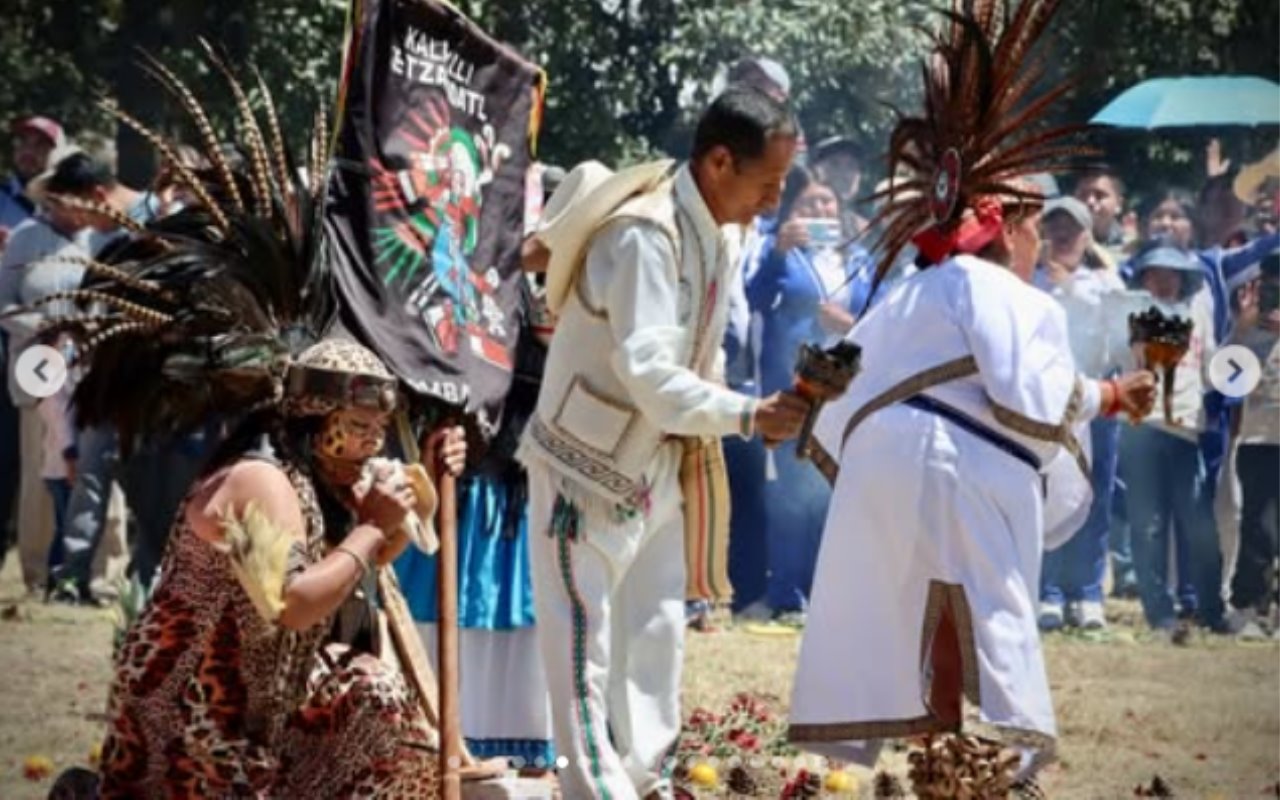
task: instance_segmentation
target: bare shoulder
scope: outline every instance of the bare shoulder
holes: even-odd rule
[[[279,466],[263,461],[245,459],[212,474],[197,485],[187,509],[188,520],[202,538],[215,538],[220,530],[222,520],[229,516],[242,517],[250,507],[256,508],[277,525],[292,529],[302,529],[302,515],[296,492],[286,473]]]

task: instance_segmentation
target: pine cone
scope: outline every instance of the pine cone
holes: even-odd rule
[[[742,766],[738,766],[731,769],[728,775],[726,783],[728,789],[735,794],[753,797],[759,795],[757,782],[748,769]]]
[[[881,771],[877,773],[874,779],[873,790],[873,796],[879,800],[900,800],[907,796],[899,778],[891,773]]]
[[[798,783],[797,790],[795,797],[800,798],[817,798],[821,795],[823,787],[821,778],[817,774],[811,773],[807,773],[803,779]]]
[[[1173,798],[1174,794],[1168,785],[1159,775],[1154,775],[1150,784],[1146,786],[1140,785],[1136,788],[1134,794],[1138,797],[1161,798]]]

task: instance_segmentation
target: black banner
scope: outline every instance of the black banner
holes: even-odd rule
[[[378,352],[413,390],[474,412],[482,433],[492,435],[511,381],[519,330],[519,247],[525,224],[526,176],[541,96],[539,71],[446,4],[432,0],[353,0],[351,25],[338,104],[339,130],[326,210],[326,228],[342,297],[345,323]]]

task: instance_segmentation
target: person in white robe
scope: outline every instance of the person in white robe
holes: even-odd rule
[[[788,738],[800,748],[823,755],[872,766],[885,739],[960,735],[1014,749],[1023,756],[1008,779],[1027,781],[1053,753],[1056,727],[1037,627],[1037,597],[1043,551],[1078,529],[1090,502],[1086,425],[1099,414],[1142,414],[1152,403],[1155,379],[1146,371],[1099,382],[1081,375],[1073,363],[1065,315],[1058,303],[1029,284],[1040,247],[1039,224],[1043,201],[1021,176],[1053,164],[1058,152],[1030,147],[1012,155],[1003,173],[995,153],[971,150],[973,141],[1001,141],[926,119],[895,131],[894,148],[908,147],[919,193],[889,205],[889,228],[919,246],[922,271],[896,285],[858,323],[847,338],[861,348],[861,371],[843,397],[826,405],[815,427],[816,443],[839,463],[793,690]],[[944,74],[974,76],[993,62],[969,63],[977,30],[994,40],[995,34],[978,21],[951,29],[962,40],[932,63],[934,110],[945,115],[951,91],[960,107],[973,95]],[[958,797],[958,788],[915,785],[920,798]],[[967,789],[975,797],[1004,796],[1002,791]],[[934,164],[918,153],[947,154]],[[1026,36],[1015,25],[1001,35]]]
[[[1073,365],[1063,310],[1009,267],[961,254],[898,285],[853,331],[850,338],[863,349],[863,370],[844,397],[825,408],[814,432],[820,445],[840,461],[793,695],[791,740],[808,750],[865,763],[874,762],[876,740],[959,729],[997,740],[1051,751],[1056,730],[1036,624],[1036,605],[1047,512],[1055,518],[1050,535],[1070,534],[1088,503],[1087,479],[1061,441],[1038,436],[1039,429],[1078,430],[1104,408],[1141,410],[1154,386],[1148,373],[1130,374],[1107,386],[1079,375]],[[977,370],[872,412],[845,437],[851,419],[887,390],[936,366],[971,358]],[[930,652],[942,632],[957,639],[961,697],[943,698],[930,685],[936,666]],[[1010,235],[1032,241],[1039,214],[1031,211]],[[1045,465],[1054,462],[1053,480],[1046,480]]]

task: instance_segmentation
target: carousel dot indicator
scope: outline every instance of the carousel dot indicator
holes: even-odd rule
[[[558,769],[566,769],[569,765],[569,760],[566,756],[558,756],[555,763]]]

